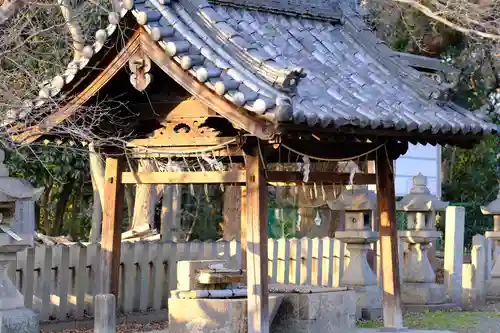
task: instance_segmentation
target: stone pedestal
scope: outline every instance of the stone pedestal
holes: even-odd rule
[[[494,259],[494,263],[490,273],[491,279],[486,281],[486,297],[492,299],[500,299],[500,255],[497,255]],[[500,231],[490,231],[485,233],[485,237],[490,240],[494,241],[498,248],[500,245]]]
[[[443,304],[445,300],[445,290],[444,286],[433,283],[416,283],[406,282],[402,287],[402,298],[403,302],[410,304]]]
[[[406,231],[400,232],[400,236],[402,236],[409,245],[409,250],[403,272],[402,299],[404,303],[411,304],[441,304],[445,302],[446,298],[445,290],[444,286],[435,283],[436,277],[433,269],[429,261],[427,251],[431,242],[436,240],[440,236],[440,232],[429,230],[422,230],[418,231]]]
[[[181,299],[169,298],[168,302],[169,316],[169,333],[248,333],[247,320],[247,298],[219,299]],[[277,296],[269,296],[269,319],[271,322],[281,302],[281,297]]]
[[[38,315],[33,311],[29,309],[25,308],[15,308],[17,309],[3,310],[0,311],[0,333],[40,333],[39,320]]]
[[[312,287],[310,292],[306,293],[299,292],[272,294],[282,296],[283,300],[274,320],[271,325],[270,331],[274,333],[355,333],[356,299],[354,290],[328,290],[324,288],[320,288]],[[303,290],[308,287],[302,287]]]
[[[377,283],[377,277],[367,261],[367,252],[371,249],[370,244],[374,242],[378,237],[378,233],[365,230],[351,230],[336,232],[335,237],[346,244],[346,248],[350,255],[349,263],[344,272],[340,285],[353,288],[356,293],[357,305],[357,319],[361,318],[371,320],[381,318],[382,314],[382,292]]]
[[[493,218],[493,224],[494,226],[493,231],[486,232],[485,235],[488,240],[494,241],[497,249],[500,248],[500,186],[499,187],[499,191],[496,199],[485,206],[481,207],[482,214],[494,217]],[[486,281],[486,298],[495,299],[500,298],[500,252],[496,251],[493,261],[493,268],[492,266],[491,271],[488,275],[491,279]],[[500,179],[498,184],[500,185]]]
[[[38,315],[33,311],[24,307],[24,298],[10,279],[7,274],[7,265],[16,259],[16,255],[11,253],[0,253],[0,333],[40,333]]]

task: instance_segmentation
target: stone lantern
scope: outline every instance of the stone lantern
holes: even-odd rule
[[[345,190],[342,193],[333,203],[329,205],[331,209],[345,211],[345,230],[335,232],[335,238],[345,243],[350,255],[350,259],[341,279],[341,285],[354,288],[356,290],[358,314],[365,318],[370,319],[382,316],[382,294],[380,289],[377,284],[377,279],[376,275],[370,266],[367,259],[367,252],[371,249],[370,244],[378,241],[378,232],[371,231],[375,223],[376,199],[376,194],[369,190],[367,186],[356,186],[351,189]]]
[[[486,238],[494,241],[497,249],[500,248],[500,188],[496,199],[487,205],[480,208],[484,215],[489,215],[493,216],[493,220],[494,224],[493,231],[489,231],[485,233]],[[496,253],[493,267],[491,271],[491,279],[486,281],[487,298],[488,297],[496,298],[500,297],[500,251],[496,251]]]
[[[24,307],[24,298],[7,275],[7,267],[9,263],[16,261],[16,253],[33,245],[34,237],[34,203],[38,198],[44,189],[36,189],[27,182],[16,178],[9,177],[9,173],[4,163],[4,151],[0,150],[0,332],[4,333],[39,332],[38,317],[33,311]],[[26,219],[27,216],[31,216],[32,220]]]
[[[428,258],[428,249],[431,244],[441,237],[441,233],[436,230],[436,213],[445,209],[450,203],[441,201],[435,196],[431,194],[427,186],[427,178],[420,173],[413,178],[413,186],[409,194],[402,198],[397,205],[399,211],[403,211],[407,213],[407,230],[399,232],[399,236],[404,239],[409,246],[409,250],[406,262],[404,266],[403,273],[402,300],[408,304],[440,304],[445,302],[445,288],[436,284],[436,276]]]

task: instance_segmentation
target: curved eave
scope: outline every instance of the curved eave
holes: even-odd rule
[[[208,88],[220,96],[239,107],[265,117],[269,113],[274,120],[283,113],[289,112],[290,104],[288,96],[282,93],[256,76],[242,65],[237,59],[227,52],[210,36],[203,29],[179,3],[165,1],[161,3],[156,0],[136,0],[131,9],[137,20],[165,52],[172,59],[184,70],[189,73]]]
[[[157,43],[147,35],[141,35],[141,41],[144,53],[159,67],[168,75],[184,88],[185,90],[198,99],[208,107],[227,119],[237,128],[244,130],[262,139],[272,139],[277,134],[276,129],[273,123],[241,108],[236,106],[222,96],[218,95],[204,84],[199,82],[194,75],[184,70],[173,58],[168,56],[163,47]]]
[[[72,86],[76,85],[78,81],[82,79],[80,74],[87,68],[92,61],[99,58],[106,49],[105,46],[109,40],[117,34],[119,22],[127,14],[127,10],[123,9],[119,14],[111,12],[108,16],[108,23],[107,27],[96,32],[96,40],[93,44],[87,45],[84,47],[80,57],[69,62],[65,71],[49,80],[43,82],[39,91],[38,96],[33,99],[25,100],[22,107],[13,108],[7,112],[5,117],[0,121],[0,127],[10,127],[20,120],[25,118],[34,112],[52,103],[57,99],[63,99],[63,92]]]

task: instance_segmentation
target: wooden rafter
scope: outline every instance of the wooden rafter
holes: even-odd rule
[[[107,67],[82,91],[75,96],[58,111],[56,113],[49,115],[43,120],[43,124],[35,126],[18,134],[11,135],[13,140],[24,144],[28,144],[33,142],[52,128],[61,123],[76,113],[78,109],[98,92],[108,82],[112,79],[114,75],[126,65],[130,57],[138,51],[140,44],[139,36],[141,32],[137,31],[130,38],[125,46]]]
[[[288,133],[313,133],[319,135],[330,137],[335,136],[347,136],[362,137],[374,139],[388,139],[404,141],[415,144],[422,143],[434,145],[439,144],[450,144],[466,148],[470,148],[482,139],[483,133],[465,135],[461,133],[451,134],[433,133],[429,131],[420,132],[416,131],[412,131],[384,129],[376,129],[362,128],[350,126],[326,128],[318,127],[311,127],[306,125],[286,124],[279,124],[280,131]]]

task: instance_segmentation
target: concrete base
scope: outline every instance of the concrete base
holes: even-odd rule
[[[357,310],[356,314],[358,319],[371,320],[376,320],[382,318],[383,314],[382,301],[382,290],[378,286],[374,285],[373,286],[357,287],[353,287],[356,294],[357,302]]]
[[[444,286],[433,283],[403,283],[401,297],[404,304],[440,304],[445,302],[445,290]]]
[[[231,299],[177,299],[169,298],[168,302],[169,314],[169,333],[199,333],[203,332],[220,333],[247,333],[247,298]],[[271,322],[281,302],[282,297],[276,296],[269,296],[269,310],[270,320]]]
[[[488,299],[492,299],[496,300],[500,299],[500,278],[493,278],[490,280],[485,281],[486,293],[486,298]]]
[[[271,326],[271,332],[276,333],[348,333],[355,332],[356,302],[355,292],[352,290],[344,290],[340,291],[322,292],[308,294],[302,293],[292,293],[278,294],[284,297],[281,305]]]
[[[40,332],[38,315],[33,311],[29,309],[25,308],[16,308],[18,309],[4,310],[0,310],[0,333],[38,333]]]

